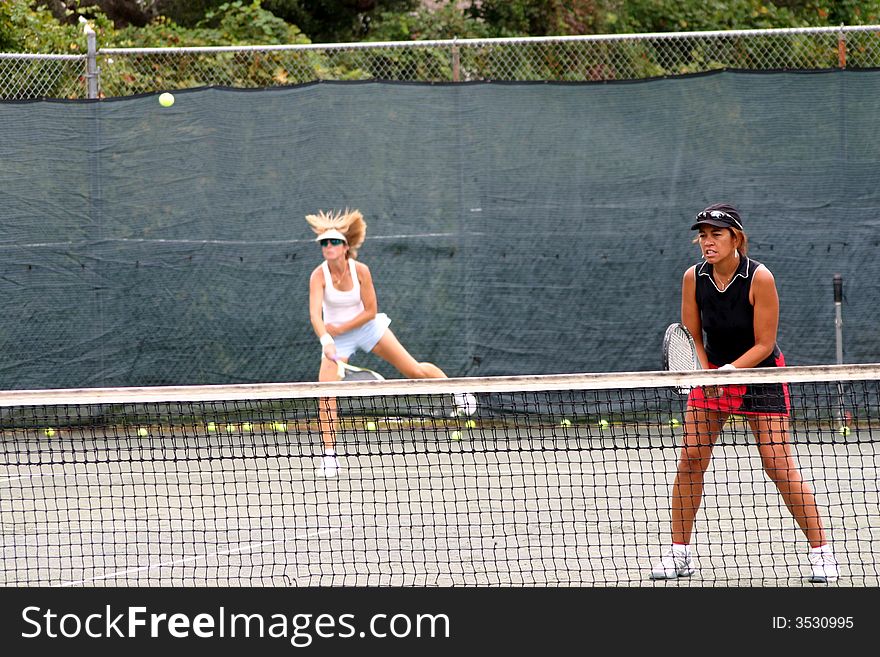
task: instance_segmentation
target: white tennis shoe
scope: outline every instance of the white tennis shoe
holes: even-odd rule
[[[667,580],[676,579],[680,577],[689,577],[697,570],[692,556],[689,551],[682,551],[671,548],[662,557],[658,563],[654,565],[650,577],[653,580]]]
[[[811,567],[811,576],[808,578],[811,583],[830,583],[836,581],[839,576],[839,568],[835,557],[832,551],[827,548],[814,549],[810,551],[809,556]]]
[[[477,409],[477,398],[471,393],[454,393],[453,398],[454,410],[453,415],[457,417],[468,416],[473,415]]]
[[[335,477],[338,475],[341,468],[338,459],[335,455],[324,455],[322,459],[321,465],[316,468],[316,475],[319,477],[330,478]]]

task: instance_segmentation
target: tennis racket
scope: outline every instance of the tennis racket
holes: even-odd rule
[[[379,373],[370,369],[351,365],[337,358],[338,375],[340,380],[351,381],[360,381],[385,380],[385,377]]]
[[[680,323],[675,323],[668,326],[663,339],[663,366],[666,371],[689,371],[702,369],[697,353],[693,337],[685,326]]]
[[[687,371],[703,369],[698,358],[694,341],[692,335],[682,323],[675,323],[668,326],[665,332],[662,348],[663,358],[663,369],[670,371]],[[685,386],[677,388],[679,394],[688,395],[692,388]]]

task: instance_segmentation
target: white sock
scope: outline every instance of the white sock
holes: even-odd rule
[[[819,553],[833,553],[831,545],[827,543],[819,547],[811,548],[810,552],[818,554]]]
[[[685,555],[690,555],[690,546],[686,544],[680,544],[672,543],[672,552],[675,554],[684,556]]]

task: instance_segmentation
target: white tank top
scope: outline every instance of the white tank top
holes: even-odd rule
[[[353,283],[353,288],[348,291],[339,291],[334,286],[327,261],[322,264],[325,286],[323,300],[323,320],[325,324],[340,324],[351,320],[363,311],[364,307],[360,293],[360,286],[356,271],[355,262],[352,258],[348,262]]]

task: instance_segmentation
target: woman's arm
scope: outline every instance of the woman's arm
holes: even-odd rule
[[[705,351],[700,313],[696,300],[696,276],[695,272],[696,266],[692,266],[686,270],[682,282],[681,321],[693,337],[698,357],[703,369],[707,369],[709,361]]]
[[[330,335],[328,328],[324,323],[323,318],[323,311],[324,279],[321,267],[317,267],[311,274],[309,284],[309,308],[310,320],[314,331],[321,341],[322,349],[322,353],[329,358],[335,357],[335,346],[332,341],[325,337]]]
[[[763,266],[755,270],[749,296],[754,309],[754,329],[755,345],[731,363],[737,367],[754,367],[771,355],[776,345],[779,314],[779,303],[775,280],[771,272]]]

